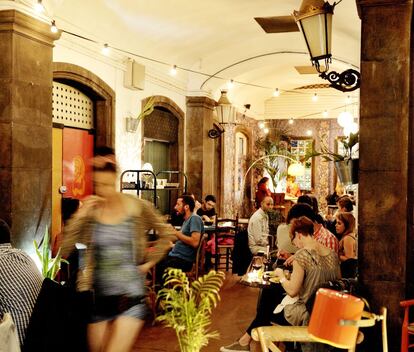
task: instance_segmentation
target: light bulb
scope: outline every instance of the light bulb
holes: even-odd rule
[[[269,133],[269,129],[268,128],[264,128],[263,130],[265,134],[268,134]]]
[[[108,44],[105,43],[102,49],[102,54],[106,56],[108,56],[110,52],[110,48],[109,48]]]
[[[344,111],[338,115],[337,120],[338,124],[342,127],[345,127],[349,125],[353,122],[353,117],[350,112]]]
[[[322,114],[323,117],[326,118],[329,116],[328,111],[329,110],[324,110]]]
[[[232,89],[234,85],[234,82],[232,78],[227,84],[227,88],[230,89]]]
[[[37,13],[41,13],[44,12],[45,9],[43,3],[42,5],[42,0],[38,0],[34,6],[34,8]]]
[[[312,101],[314,102],[318,101],[318,97],[317,93],[313,93],[315,94],[312,96]]]
[[[274,98],[275,97],[279,97],[280,96],[280,92],[278,88],[276,88],[273,93]]]
[[[312,136],[313,133],[312,130],[307,130],[306,133],[306,135],[311,136]]]
[[[51,32],[53,33],[57,33],[58,31],[58,29],[55,23],[55,20],[52,20],[51,28]]]
[[[294,123],[294,119],[292,118],[290,118],[288,122],[289,124],[293,124]]]
[[[358,124],[356,122],[352,122],[344,127],[343,131],[345,136],[349,136],[351,132],[352,133],[354,134],[358,132],[359,128]]]
[[[351,97],[349,94],[346,99],[346,103],[348,104],[351,103]]]
[[[258,126],[259,126],[260,129],[262,129],[266,126],[265,125],[263,122],[260,122]]]
[[[173,66],[170,70],[170,74],[171,76],[175,76],[177,73],[177,67],[178,66],[174,65]]]

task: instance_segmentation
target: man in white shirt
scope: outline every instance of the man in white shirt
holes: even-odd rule
[[[248,228],[249,248],[253,255],[256,255],[260,251],[265,252],[268,245],[269,227],[269,221],[268,212],[272,209],[273,205],[273,201],[271,197],[266,196],[261,203],[261,207],[253,214],[249,220]]]

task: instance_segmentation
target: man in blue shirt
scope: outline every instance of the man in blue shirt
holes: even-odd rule
[[[193,213],[195,205],[195,201],[190,195],[183,195],[178,198],[175,208],[177,212],[184,215],[184,222],[180,231],[176,231],[177,240],[174,246],[165,259],[157,264],[157,281],[161,281],[164,270],[169,267],[181,269],[182,271],[187,272],[191,270],[196,257],[197,248],[200,242],[201,236],[204,231],[204,226],[200,216]]]

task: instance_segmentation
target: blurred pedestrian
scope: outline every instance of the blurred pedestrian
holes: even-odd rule
[[[175,237],[173,227],[167,225],[149,202],[116,191],[117,169],[114,152],[111,148],[103,147],[97,149],[93,164],[94,173],[93,177],[95,194],[84,200],[83,205],[64,228],[64,236],[62,246],[62,254],[67,255],[74,250],[76,244],[81,243],[86,246],[85,264],[80,266],[77,277],[77,291],[94,291],[94,301],[93,312],[88,329],[88,339],[90,352],[107,351],[131,351],[138,335],[144,324],[144,320],[147,313],[144,282],[146,274],[164,255],[170,247],[170,240]],[[151,252],[147,251],[147,232],[152,229],[157,232],[158,238]]]

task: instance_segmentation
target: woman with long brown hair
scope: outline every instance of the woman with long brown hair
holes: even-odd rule
[[[94,300],[91,319],[88,325],[88,343],[91,352],[100,352],[131,351],[138,335],[143,326],[146,314],[144,278],[148,270],[160,260],[170,247],[170,241],[175,238],[173,228],[166,224],[150,203],[130,195],[123,194],[116,191],[117,167],[113,150],[107,146],[97,150],[93,163],[94,173],[93,177],[95,194],[84,200],[83,205],[65,227],[62,248],[62,255],[68,254],[75,249],[75,243],[82,243],[86,248],[84,265],[80,265],[77,277],[77,291],[93,291]],[[156,230],[159,239],[147,257],[147,232],[151,229]]]

